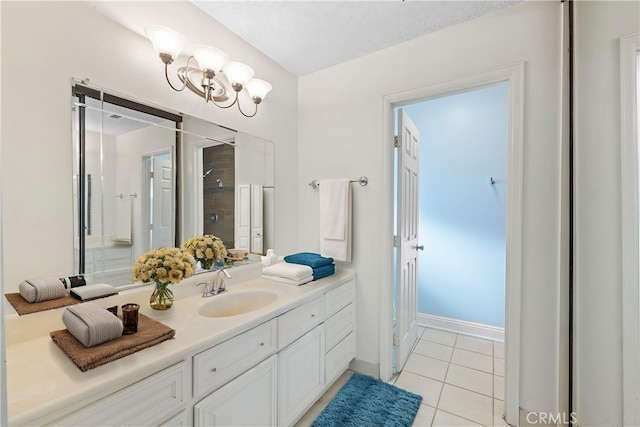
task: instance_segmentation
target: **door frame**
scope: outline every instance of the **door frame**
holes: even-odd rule
[[[520,346],[522,258],[523,194],[523,145],[524,75],[525,61],[500,67],[423,87],[383,96],[382,180],[383,206],[388,207],[382,211],[382,227],[380,299],[380,378],[388,381],[393,373],[392,349],[393,345],[393,240],[394,232],[393,215],[394,197],[393,186],[394,108],[434,98],[449,95],[500,82],[507,82],[509,86],[509,134],[507,160],[506,244],[505,299],[505,415],[508,423],[517,425],[519,417],[520,379]]]
[[[623,425],[638,425],[640,418],[640,369],[637,364],[640,357],[640,337],[637,326],[640,322],[639,255],[639,200],[638,133],[637,112],[638,101],[637,96],[638,86],[637,53],[640,48],[640,33],[620,37],[620,82],[621,104],[621,200],[622,298],[623,378]]]

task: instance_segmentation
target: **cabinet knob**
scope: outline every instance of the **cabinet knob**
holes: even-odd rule
[[[262,342],[261,341],[260,346],[264,346],[264,342]]]
[[[311,317],[314,318],[315,318],[315,314],[311,314]]]
[[[217,368],[212,368],[214,369],[211,369],[212,374],[213,373],[217,372]]]

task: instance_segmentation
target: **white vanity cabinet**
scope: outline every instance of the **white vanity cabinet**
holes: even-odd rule
[[[325,346],[324,319],[324,298],[317,298],[290,311],[279,317],[279,346],[281,350],[279,356],[279,425],[291,425],[316,401],[324,389]]]
[[[89,374],[77,371],[50,340],[36,339],[13,342],[9,348],[8,368],[12,374],[9,391],[11,415],[8,425],[38,425],[119,426],[134,425],[159,426],[290,426],[295,424],[348,367],[355,356],[355,278],[351,272],[344,271],[322,281],[296,287],[259,279],[246,285],[250,289],[271,289],[280,295],[271,308],[256,315],[239,316],[223,320],[203,320],[187,301],[177,305],[165,322],[175,329],[177,338],[117,362],[113,369],[106,366]],[[108,297],[114,302],[135,301],[133,294]],[[34,381],[32,359],[43,363],[36,366],[39,379],[47,374],[43,381]],[[26,327],[23,318],[10,320],[17,327]],[[39,359],[37,355],[51,353],[49,358]],[[49,390],[57,387],[59,397]],[[243,284],[237,284],[239,290],[243,290]]]
[[[157,425],[165,424],[178,425],[186,421],[185,403],[187,395],[187,371],[184,361],[144,379],[76,412],[71,415],[47,424],[59,426],[124,426]]]
[[[277,356],[273,355],[228,384],[214,392],[194,406],[194,426],[272,426],[277,424]]]
[[[356,336],[355,280],[351,280],[345,284],[330,291],[325,296],[325,311],[327,319],[325,323],[325,383],[331,385],[348,367],[350,362],[356,355]]]
[[[344,372],[355,355],[355,280],[351,280],[318,297],[302,304],[269,321],[194,356],[194,396],[197,400],[204,393],[213,391],[194,406],[194,426],[245,426],[249,425],[272,426],[289,426],[295,424],[337,378]],[[273,348],[277,336],[277,348]],[[251,363],[258,365],[250,368]]]

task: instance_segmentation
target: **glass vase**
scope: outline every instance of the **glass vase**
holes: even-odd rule
[[[150,298],[150,305],[152,309],[159,310],[166,310],[171,308],[173,304],[174,300],[174,296],[172,291],[169,287],[169,283],[159,283],[157,281],[154,290]]]
[[[201,259],[200,262],[201,267],[206,270],[210,270],[214,264],[215,260],[213,259]]]

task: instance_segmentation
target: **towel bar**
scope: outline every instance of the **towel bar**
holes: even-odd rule
[[[367,177],[362,175],[359,179],[355,180],[350,180],[350,182],[357,182],[362,186],[366,186],[369,182]],[[317,189],[320,184],[319,180],[314,180],[309,183],[313,190]]]

